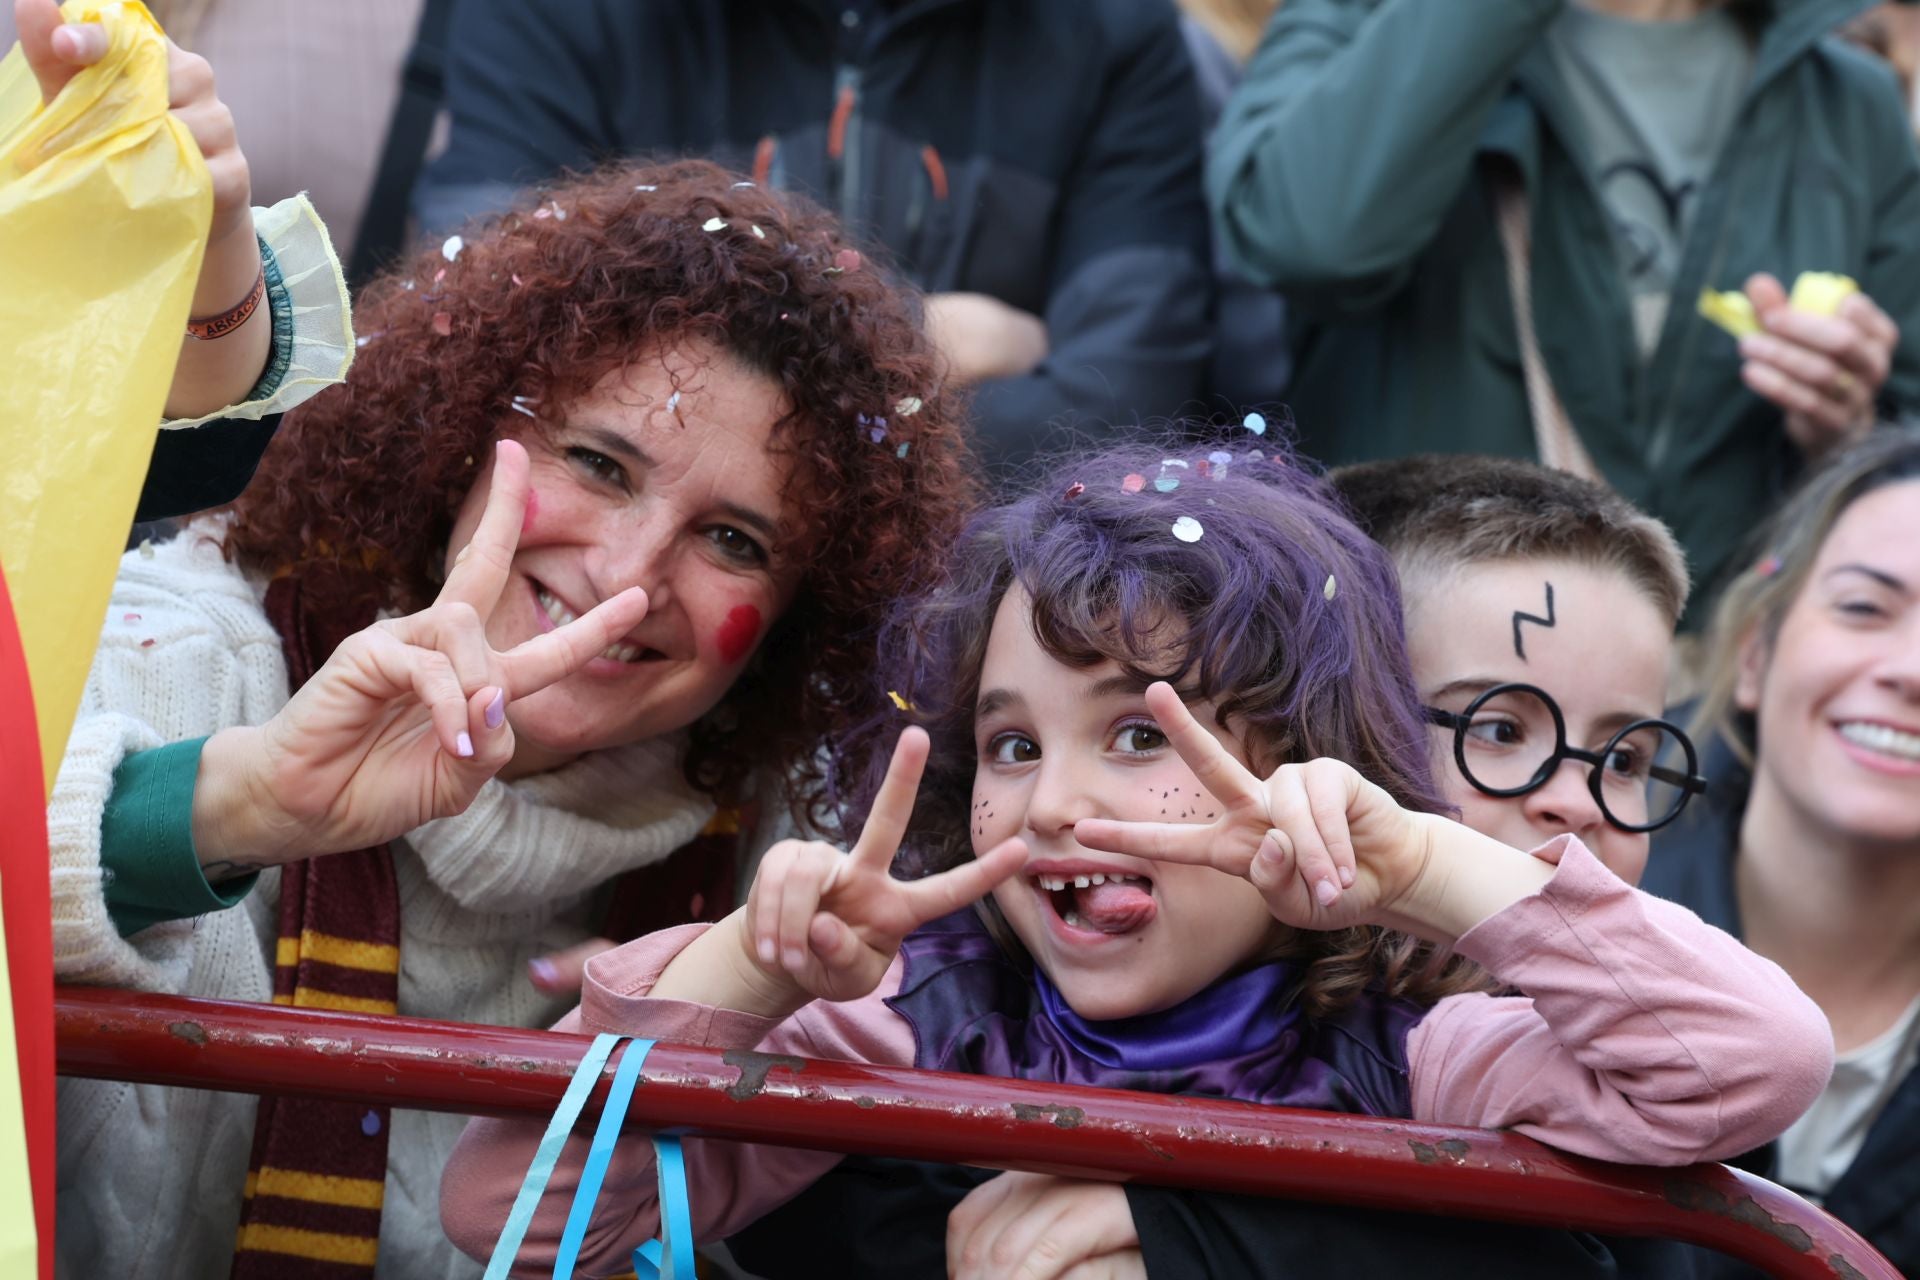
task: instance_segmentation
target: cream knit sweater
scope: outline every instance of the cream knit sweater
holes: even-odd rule
[[[100,862],[101,817],[116,766],[129,753],[268,719],[290,696],[280,642],[262,610],[264,583],[227,564],[211,540],[218,526],[200,522],[172,542],[124,557],[106,626],[49,808],[57,980],[241,1000],[269,1000],[278,874],[269,871],[241,906],[120,938],[106,912]],[[394,845],[403,919],[398,1007],[402,1015],[516,1026],[547,1026],[570,1005],[540,995],[525,978],[528,959],[589,937],[593,891],[618,874],[665,858],[699,831],[713,810],[679,778],[677,742],[651,742],[591,755],[563,769],[512,784],[489,783],[464,815],[428,824]],[[220,1280],[228,1271],[257,1104],[252,1096],[63,1079],[58,1101],[58,1275],[123,1280]],[[394,1111],[378,1267],[382,1278],[417,1280],[477,1276],[480,1269],[446,1242],[438,1223],[438,1177],[465,1117]]]

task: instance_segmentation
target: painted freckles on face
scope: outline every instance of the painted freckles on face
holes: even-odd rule
[[[1204,822],[1220,808],[1168,743],[1144,703],[1144,686],[1110,662],[1082,669],[1056,662],[1033,639],[1025,594],[1015,589],[997,611],[983,664],[975,725],[977,768],[969,824],[976,854],[1016,835],[1030,846],[1025,871],[995,889],[994,898],[1013,930],[1071,1007],[1083,1017],[1106,1020],[1169,1008],[1255,959],[1270,945],[1278,928],[1251,883],[1212,869],[1167,863],[1085,849],[1074,838],[1074,823],[1085,818]],[[1195,704],[1203,723],[1214,724],[1213,707]],[[1237,754],[1238,741],[1216,729]]]
[[[1628,722],[1661,716],[1672,630],[1653,600],[1621,571],[1579,562],[1517,560],[1471,564],[1427,575],[1409,575],[1407,594],[1408,648],[1416,682],[1425,704],[1458,713],[1487,688],[1506,683],[1527,683],[1547,692],[1562,709],[1569,745],[1594,751]],[[1566,759],[1541,787],[1520,796],[1495,798],[1473,787],[1460,772],[1454,752],[1455,729],[1436,726],[1429,732],[1436,772],[1466,825],[1516,848],[1531,849],[1571,831],[1616,874],[1632,884],[1645,869],[1649,836],[1622,830],[1607,822],[1589,787],[1590,765]],[[1550,724],[1537,727],[1542,758],[1552,749]],[[1485,732],[1518,733],[1493,722]]]

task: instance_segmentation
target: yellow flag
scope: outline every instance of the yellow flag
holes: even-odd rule
[[[69,21],[101,21],[109,32],[109,52],[45,105],[18,45],[0,64],[0,349],[6,365],[0,387],[0,557],[13,598],[35,697],[46,786],[51,789],[107,608],[118,560],[139,495],[183,337],[211,217],[211,187],[203,160],[187,129],[169,115],[166,52],[161,29],[139,0],[104,4],[70,0],[61,11]]]

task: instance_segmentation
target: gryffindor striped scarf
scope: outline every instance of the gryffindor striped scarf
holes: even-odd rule
[[[374,1274],[388,1152],[389,1112],[385,1106],[263,1095],[259,1104],[231,1280],[345,1280]],[[397,1012],[400,906],[390,851],[382,846],[291,863],[282,870],[272,1002],[309,1008],[391,1015]],[[291,689],[298,689],[354,627],[328,628],[304,606],[301,579],[283,576],[270,584],[265,601],[267,616],[281,637]]]

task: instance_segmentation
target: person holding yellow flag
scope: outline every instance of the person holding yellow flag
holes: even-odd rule
[[[167,426],[157,440],[137,515],[144,520],[181,515],[229,501],[240,494],[282,413],[343,376],[353,352],[345,291],[326,231],[303,196],[257,212],[249,207],[251,184],[231,113],[217,96],[209,63],[167,41],[169,104],[202,152],[213,191],[212,219],[174,379],[166,400]],[[57,0],[15,0],[15,22],[24,56],[48,103],[84,68],[97,64],[108,52],[108,33],[102,22],[63,22]]]

